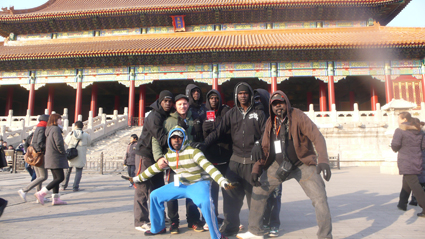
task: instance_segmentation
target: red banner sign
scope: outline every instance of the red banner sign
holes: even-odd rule
[[[173,20],[173,25],[175,33],[176,32],[184,32],[185,30],[185,24],[184,19],[185,15],[179,15],[177,16],[171,16]]]

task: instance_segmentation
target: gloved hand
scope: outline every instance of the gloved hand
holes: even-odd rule
[[[253,183],[253,186],[257,187],[262,185],[261,184],[259,181],[260,175],[256,173],[252,173],[251,175]]]
[[[224,180],[223,180],[220,186],[226,190],[231,190],[237,187],[240,184],[237,182],[230,182],[226,179]]]
[[[214,127],[214,122],[210,121],[205,121],[203,124],[202,129],[203,127],[203,132],[204,130],[207,134],[211,133]]]
[[[183,119],[180,117],[178,117],[178,120],[177,125],[185,129],[186,131],[188,127],[188,126],[185,121],[185,119]]]
[[[130,181],[131,184],[134,184],[133,178],[122,175],[121,178],[125,179],[126,180]]]
[[[206,147],[205,143],[199,142],[191,142],[190,145],[192,148],[196,148],[202,151],[203,152],[205,151],[207,147]]]
[[[198,133],[202,132],[202,124],[200,120],[199,119],[195,119],[193,122],[193,128],[194,134],[198,134]]]
[[[329,181],[331,177],[331,172],[329,164],[325,163],[320,163],[316,166],[317,174],[320,174],[320,172],[323,172],[323,178],[327,181]]]
[[[261,145],[257,140],[254,145],[251,152],[251,156],[252,160],[256,162],[257,161],[258,161],[263,157],[263,153]]]

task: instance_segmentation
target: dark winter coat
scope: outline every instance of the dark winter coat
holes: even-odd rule
[[[422,149],[425,149],[425,140],[423,140],[424,134],[421,130],[419,130],[411,124],[406,122],[401,124],[399,128],[396,129],[391,143],[391,147],[394,152],[398,152],[397,162],[399,170],[399,175],[410,174],[414,174],[419,175],[422,171]]]
[[[233,155],[236,155],[237,157],[232,156],[232,160],[244,164],[251,164],[255,163],[251,157],[251,151],[256,141],[260,141],[264,128],[266,119],[263,111],[261,110],[254,109],[254,96],[252,88],[246,82],[241,82],[235,86],[234,94],[236,105],[226,113],[216,130],[211,133],[205,140],[206,147],[208,147],[214,143],[230,130],[231,131],[232,147]],[[244,113],[237,98],[238,87],[243,84],[248,86],[251,94],[251,103],[246,112]]]
[[[189,109],[192,113],[192,118],[195,120],[199,119],[202,123],[205,120],[206,116],[206,108],[204,104],[203,103],[203,99],[202,92],[200,88],[194,84],[188,84],[186,88],[186,95],[189,99]],[[192,94],[192,90],[197,88],[201,92],[200,97],[200,99],[196,101],[193,98]]]
[[[325,138],[323,136],[317,127],[304,112],[296,108],[292,108],[288,97],[281,91],[277,91],[272,94],[272,96],[277,93],[284,97],[287,105],[287,114],[289,127],[288,132],[288,137],[293,143],[296,155],[301,162],[307,165],[315,165],[318,163],[329,163]],[[270,116],[267,121],[264,133],[262,140],[263,158],[254,165],[253,173],[261,174],[261,169],[263,168],[267,169],[273,162],[274,157],[270,157],[271,135],[273,130],[274,118],[275,116],[269,103],[269,110]],[[315,154],[317,150],[318,156]]]
[[[53,169],[68,168],[68,161],[66,157],[66,153],[64,145],[64,140],[62,134],[62,130],[57,126],[48,126],[45,131],[46,141],[46,147],[44,161],[46,169]]]
[[[268,107],[269,109],[269,103],[270,95],[268,91],[263,89],[258,89],[254,90],[254,94],[256,92],[259,94],[261,103],[257,103],[255,104],[255,108],[258,109],[263,110],[267,119],[269,116],[269,112]]]
[[[125,158],[124,164],[127,165],[135,165],[135,158],[137,142],[133,142],[128,145],[126,153]]]
[[[37,152],[45,152],[46,148],[46,134],[45,136],[46,127],[42,127],[38,126],[40,127],[36,127],[35,131],[34,131],[32,139],[32,144],[30,140],[30,142],[27,142],[32,145]]]
[[[425,184],[425,150],[422,150],[422,171],[420,175],[418,175],[419,182],[422,184]]]
[[[231,146],[232,142],[231,139],[230,130],[226,134],[222,134],[220,138],[218,139],[218,143],[211,145],[204,153],[207,159],[212,163],[221,163],[228,162],[232,154]],[[204,121],[203,126],[203,135],[205,139],[211,132],[215,130],[225,115],[230,109],[230,107],[226,105],[222,104],[222,101],[220,93],[217,90],[213,89],[207,93],[206,98],[206,108],[208,112],[212,110],[209,100],[210,95],[213,93],[217,94],[219,99],[218,108],[215,112],[215,117],[216,117],[214,121]]]
[[[165,112],[162,108],[160,104],[159,100],[157,100],[149,106],[153,109],[145,119],[143,127],[142,132],[138,140],[136,148],[136,154],[148,158],[153,159],[152,148],[152,137],[155,137],[162,147],[167,145],[167,133],[163,127],[163,124],[166,118],[169,116],[170,112]]]

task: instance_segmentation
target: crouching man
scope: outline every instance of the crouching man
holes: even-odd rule
[[[211,178],[226,190],[233,189],[234,185],[224,178],[220,172],[207,160],[202,152],[198,149],[190,147],[187,141],[187,136],[185,131],[181,126],[176,126],[168,133],[168,144],[169,148],[165,156],[156,163],[134,178],[129,178],[130,182],[141,182],[147,180],[156,174],[162,172],[169,167],[176,173],[174,182],[161,187],[153,191],[150,195],[150,208],[151,230],[144,233],[149,236],[166,233],[164,210],[164,203],[173,199],[188,198],[192,199],[195,205],[200,208],[209,228],[211,238],[216,239],[227,238],[220,234],[213,204],[210,193],[211,187]]]

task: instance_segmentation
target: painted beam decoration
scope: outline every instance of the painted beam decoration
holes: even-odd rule
[[[16,71],[12,72],[0,72],[0,85],[18,85],[29,84],[29,71]]]
[[[127,67],[116,67],[112,68],[87,68],[83,70],[83,81],[86,82],[107,82],[116,81],[120,82],[125,81],[129,81],[129,68]]]
[[[371,76],[381,81],[385,81],[385,65],[383,61],[376,62],[360,61],[336,61],[334,65],[335,71],[335,79],[341,79],[347,76],[357,76],[366,75]]]
[[[140,66],[136,67],[135,74],[136,72],[136,83],[146,84],[150,83],[155,80],[186,80],[193,79],[193,80],[207,83],[211,85],[213,76],[212,64],[198,64],[196,65],[158,65]]]
[[[185,25],[184,19],[185,15],[175,15],[177,16],[172,16],[170,17],[174,20],[173,21],[174,32],[186,32]]]
[[[271,73],[271,67],[269,62],[265,62],[261,63],[226,63],[218,64],[219,73],[218,74],[219,81],[219,85],[233,78],[258,78],[269,83],[270,83]]]
[[[285,80],[289,79],[289,77],[295,77],[300,76],[307,77],[309,76],[319,78],[325,81],[327,74],[327,61],[311,61],[307,62],[278,62],[278,70],[277,83],[280,83]]]
[[[62,83],[71,83],[76,81],[77,70],[75,69],[48,69],[44,70],[37,70],[36,73],[36,84],[43,84]]]
[[[413,59],[411,60],[407,60],[391,61],[391,74],[394,75],[415,75],[413,76],[424,74],[421,69],[421,61],[418,59]]]

